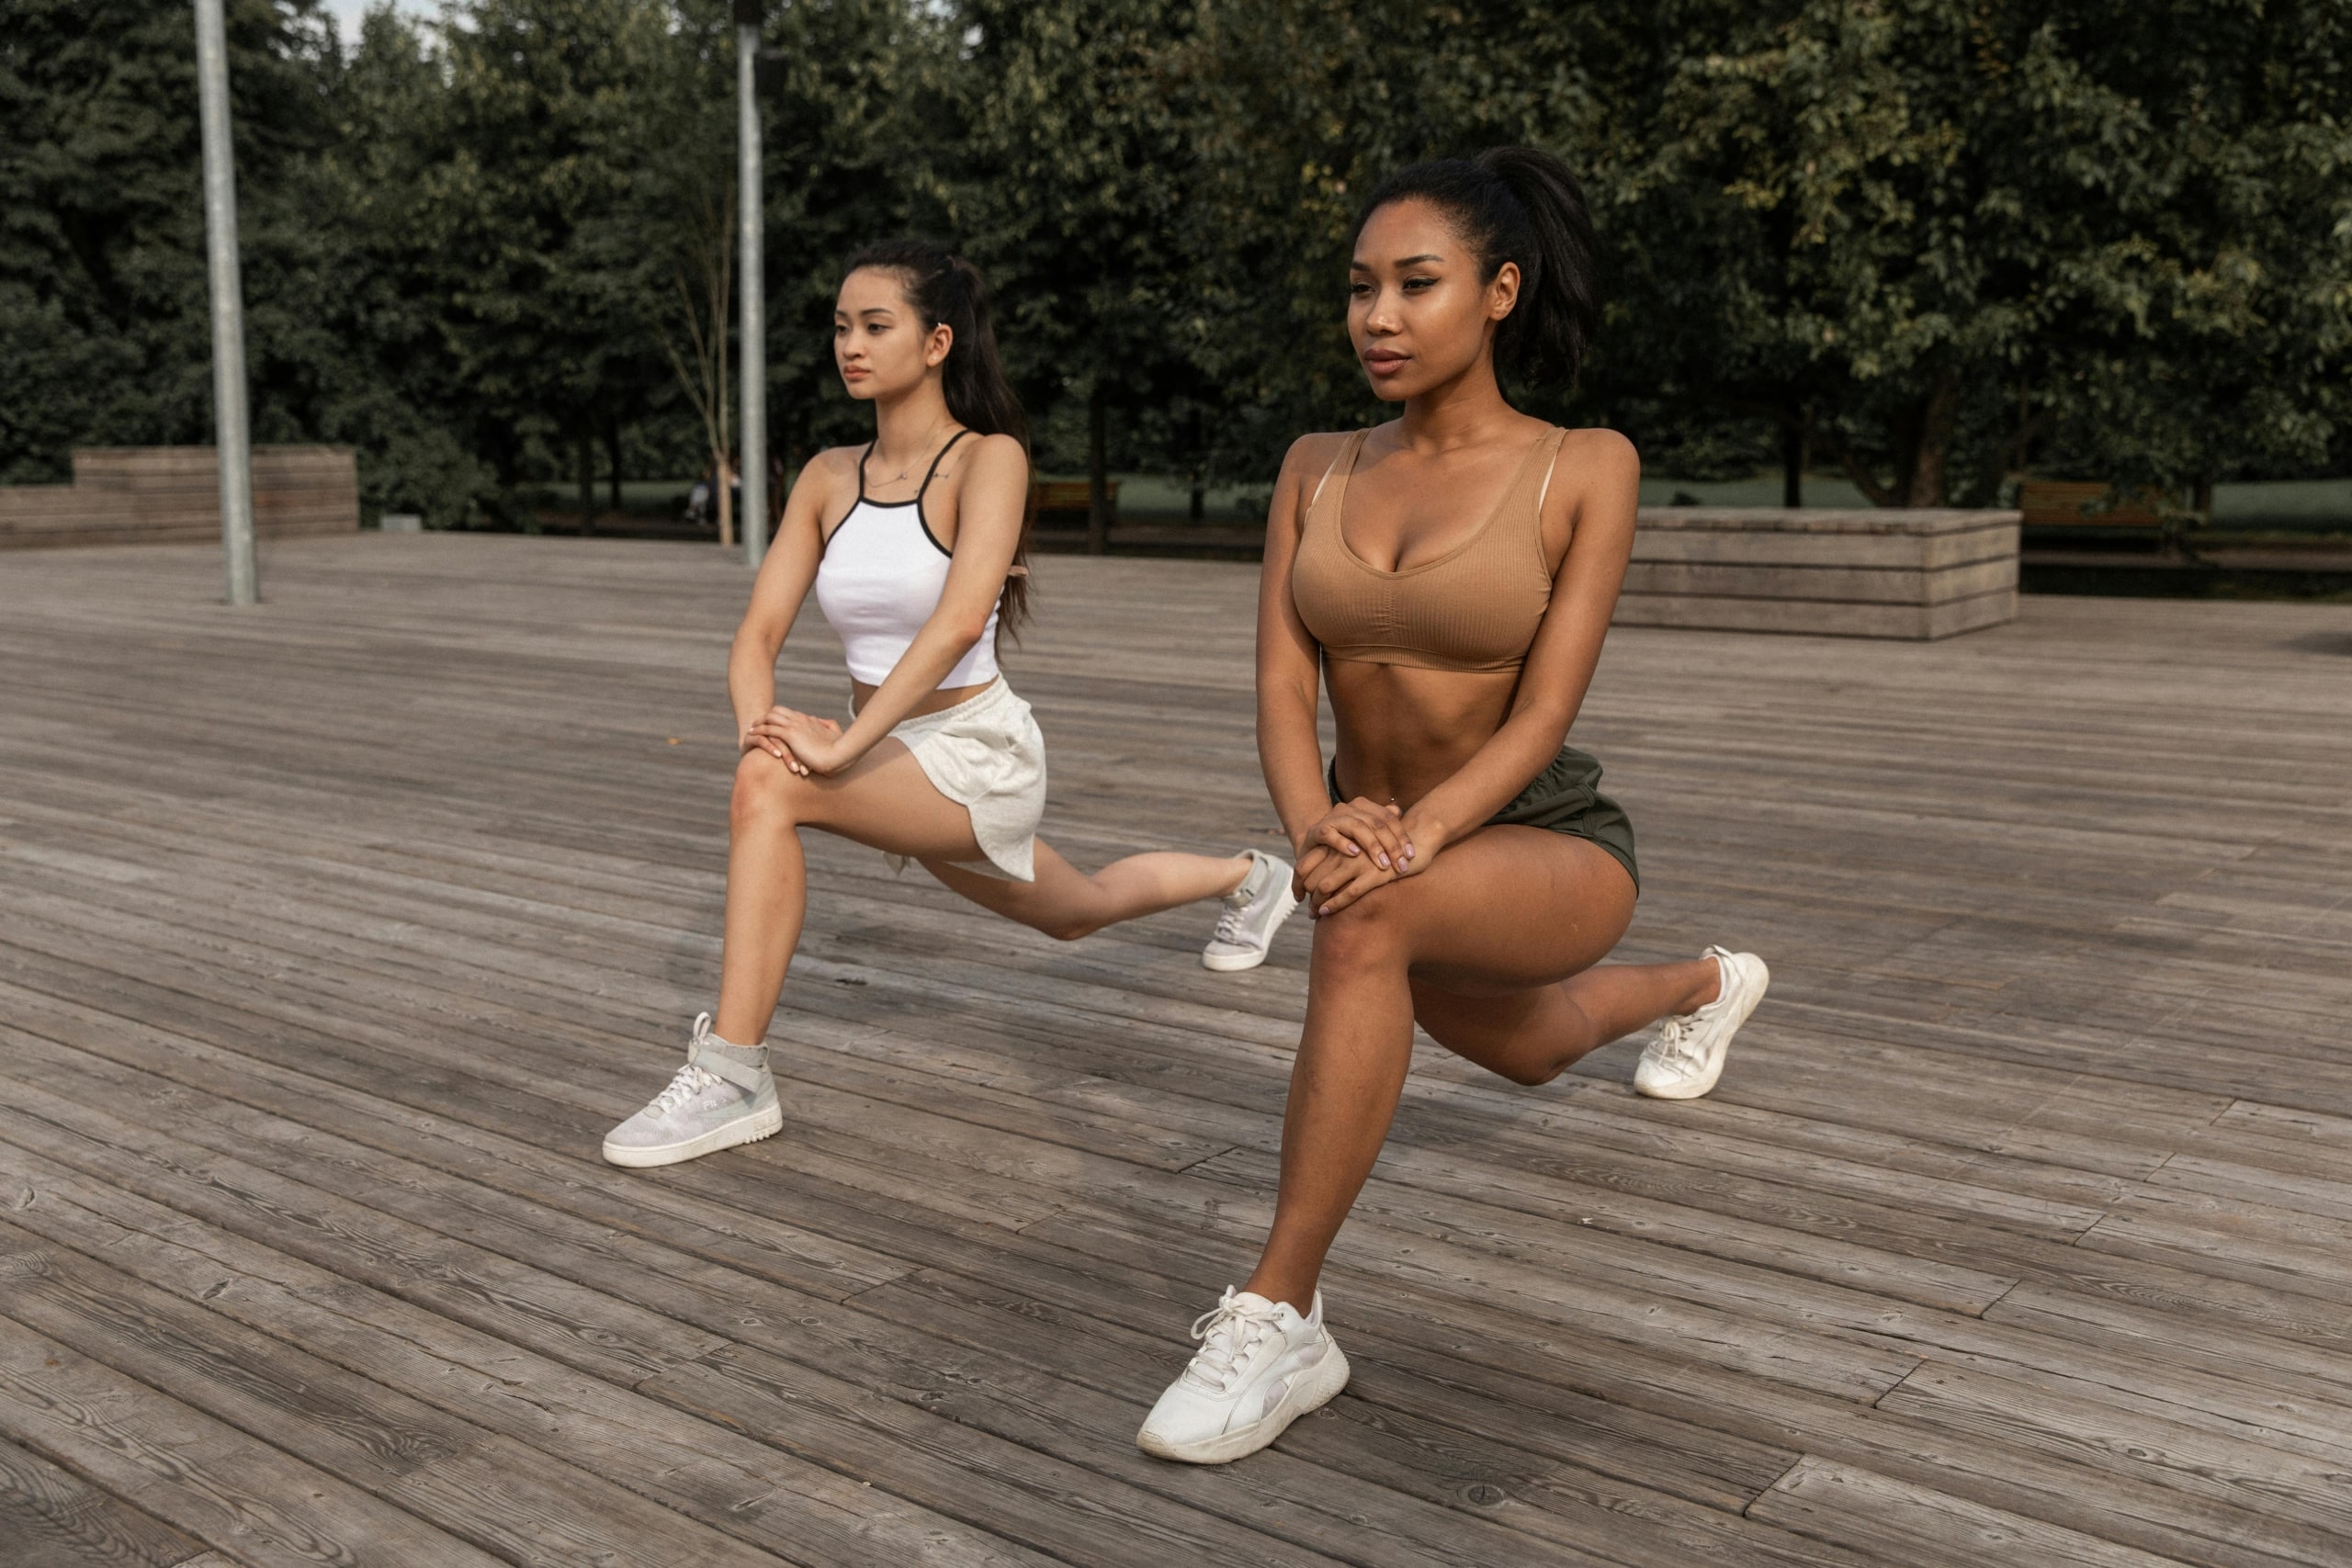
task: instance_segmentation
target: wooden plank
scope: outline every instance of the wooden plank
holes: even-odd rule
[[[40,1247],[14,1226],[0,1224],[0,1251],[17,1265],[0,1283],[0,1311],[25,1326],[81,1352],[374,1495],[407,1508],[502,1559],[598,1565],[626,1555],[710,1568],[775,1565],[776,1556],[595,1480],[564,1461],[435,1411],[416,1399],[346,1372],[302,1350],[158,1292],[78,1254]]]
[[[1935,605],[2016,589],[2018,564],[2012,556],[1941,568],[1857,566],[1843,564],[1782,565],[1729,561],[1636,560],[1628,566],[1623,593],[1641,597],[1734,598],[1897,605]]]
[[[0,547],[53,547],[70,543],[152,543],[203,540],[219,532],[218,457],[210,447],[76,449],[74,486],[0,489]],[[255,448],[252,459],[255,525],[262,538],[278,539],[356,531],[358,525],[356,456],[347,448],[266,446]]]
[[[1920,570],[1935,570],[2015,557],[2018,547],[2013,521],[1952,533],[1815,533],[1754,529],[1721,530],[1664,528],[1650,525],[1651,513],[1645,513],[1631,550],[1634,562],[1724,563],[1762,566],[1827,566]]]
[[[1806,1457],[1749,1509],[1749,1517],[1768,1519],[1891,1562],[1972,1568],[1989,1562],[2045,1565],[2049,1568],[2175,1568],[2192,1560],[2161,1557],[1845,1465]]]
[[[1042,1561],[978,1530],[786,1455],[636,1394],[580,1375],[558,1363],[216,1228],[191,1224],[172,1210],[115,1191],[23,1152],[0,1146],[1,1168],[38,1196],[14,1217],[55,1243],[101,1247],[107,1262],[256,1329],[293,1339],[312,1353],[515,1439],[548,1449],[696,1519],[803,1562],[824,1563],[867,1557],[952,1568],[1002,1568]]]
[[[1247,1267],[1262,1222],[1310,932],[1286,932],[1265,970],[1204,977],[1197,912],[1157,918],[1069,948],[1006,928],[845,844],[813,843],[811,918],[785,1018],[786,1136],[647,1178],[602,1170],[594,1137],[674,1065],[678,1029],[713,986],[729,751],[718,678],[742,580],[715,551],[632,544],[424,537],[281,547],[266,615],[220,622],[212,545],[51,553],[0,573],[0,1222],[109,1266],[181,1311],[287,1344],[613,1487],[640,1449],[664,1470],[660,1506],[756,1546],[724,1513],[769,1465],[892,1500],[899,1553],[935,1521],[967,1552],[1101,1554],[1048,1505],[1014,1503],[1020,1542],[989,1528],[1005,1484],[1104,1494],[1170,1540],[1356,1559],[1374,1520],[1389,1561],[1537,1560],[1572,1551],[1619,1562],[1951,1561],[1988,1509],[2022,1560],[2085,1546],[2249,1568],[2327,1562],[2344,1536],[2323,1483],[2352,1420],[2352,1340],[2335,1247],[2352,1179],[2352,1080],[2334,1029],[2352,994],[2352,712],[2329,648],[2352,645],[2344,607],[2026,601],[2021,620],[1962,648],[1621,627],[1577,728],[1641,823],[1646,890],[1626,955],[1682,956],[1721,939],[1763,947],[1777,983],[1713,1098],[1670,1108],[1630,1096],[1631,1043],[1531,1095],[1422,1045],[1385,1157],[1329,1281],[1359,1387],[1244,1472],[1166,1474],[1126,1445],[1191,1314]],[[1048,835],[1084,859],[1173,840],[1225,846],[1272,826],[1250,754],[1250,568],[1058,558],[1040,565],[1041,621],[1010,665],[1056,750]],[[1964,551],[1973,533],[1862,514],[1768,535],[1792,567],[1823,547]],[[1896,1489],[1798,1522],[1778,1481],[1801,1454]],[[783,1444],[740,1433],[707,1483],[676,1461],[712,1424],[673,1391],[736,1400]],[[835,703],[838,655],[812,620],[782,660],[786,690]],[[1741,559],[1729,529],[1679,531],[1686,558]],[[633,1347],[696,1346],[671,1384]],[[736,1365],[745,1319],[795,1324]]]
[[[1187,1528],[1139,1493],[1092,1493],[1084,1523],[1027,1500],[1046,1476],[1069,1473],[1065,1461],[1027,1454],[1015,1446],[976,1442],[969,1432],[952,1441],[934,1433],[937,1417],[876,1402],[834,1374],[848,1360],[873,1354],[853,1330],[833,1336],[810,1357],[828,1370],[765,1362],[751,1391],[724,1392],[741,1379],[719,1365],[718,1349],[707,1349],[691,1364],[669,1357],[671,1371],[635,1382],[636,1390],[707,1418],[720,1418],[810,1460],[837,1464],[845,1451],[863,1455],[876,1478],[915,1502],[964,1513],[976,1508],[991,1528],[1052,1551],[1057,1541],[1082,1540],[1097,1552],[1139,1530],[1145,1541],[1192,1540],[1204,1550],[1223,1550],[1257,1538],[1242,1527],[1205,1519]],[[665,1267],[614,1278],[638,1295],[712,1325],[764,1326],[745,1310],[778,1312],[774,1292],[761,1307],[674,1258]],[[213,1170],[202,1182],[146,1182],[156,1196],[210,1215],[215,1204],[202,1187],[254,1185],[259,1173],[236,1164],[209,1168],[171,1156],[172,1139],[155,1136],[151,1162]],[[471,1312],[397,1275],[343,1265],[344,1271],[481,1326],[503,1327],[514,1320]],[[407,1220],[347,1218],[348,1201],[313,1189],[300,1208],[322,1215],[333,1231],[413,1228]],[[594,1316],[579,1279],[567,1293],[550,1283],[524,1284],[531,1270],[516,1270],[508,1291],[549,1299],[568,1293],[571,1314]],[[599,1364],[567,1336],[523,1333],[524,1341],[587,1371]],[[26,1085],[21,1093],[48,1115],[98,1126],[97,1114],[69,1106]],[[921,1387],[953,1370],[922,1348],[898,1348],[892,1359],[920,1369]],[[802,1337],[820,1325],[820,1303],[788,1296],[782,1310]],[[0,1135],[44,1142],[39,1126],[0,1112]],[[673,1323],[669,1343],[687,1350],[715,1344]],[[1259,1540],[1255,1551],[1263,1561],[1324,1562],[1315,1553],[1266,1555],[1272,1543]],[[93,1156],[68,1144],[58,1152],[86,1169]],[[480,1228],[458,1215],[444,1223],[469,1235]],[[303,1245],[297,1255],[334,1258],[334,1251]],[[1157,1562],[1157,1558],[1102,1555],[1101,1562]],[[541,1259],[563,1267],[560,1251],[542,1247]],[[298,1167],[307,1175],[333,1175],[308,1160]],[[775,1405],[778,1379],[796,1392]],[[1451,1561],[1409,1553],[1392,1562]]]
[[[203,1548],[192,1537],[108,1495],[17,1444],[0,1438],[0,1542],[10,1568],[85,1568],[92,1562],[135,1565],[139,1568],[177,1568],[198,1558]]]
[[[1612,625],[1795,634],[1810,636],[1933,640],[2004,623],[2016,617],[2017,597],[2014,590],[1998,590],[1931,604],[1629,592],[1619,600]]]
[[[247,1568],[315,1568],[320,1562],[391,1561],[470,1568],[493,1568],[502,1561],[291,1456],[148,1389],[82,1355],[0,1316],[0,1435],[73,1470],[116,1496],[136,1495],[145,1509]]]
[[[2114,506],[2100,510],[2114,488],[2107,482],[2096,481],[2025,480],[2020,486],[2018,499],[2023,523],[2039,526],[2157,526],[2162,520],[2157,508],[2165,498],[2153,487],[2124,494]]]
[[[2317,1441],[2260,1427],[2215,1432],[2138,1411],[2120,1419],[2111,1403],[2089,1401],[2029,1383],[1938,1362],[1922,1366],[1879,1404],[1883,1410],[1928,1416],[1941,1422],[1996,1434],[2001,1440],[2116,1473],[2155,1474],[2165,1489],[2216,1501],[2263,1519],[2267,1544],[2296,1546],[2315,1565],[2336,1560],[2352,1535],[2352,1501],[2341,1486],[2345,1466],[2352,1458],[2352,1430],[2340,1431],[2333,1442]]]

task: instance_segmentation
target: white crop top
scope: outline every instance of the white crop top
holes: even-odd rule
[[[844,646],[848,671],[855,680],[875,686],[884,682],[937,607],[947,578],[952,555],[930,532],[922,510],[923,498],[944,456],[969,431],[959,431],[941,448],[913,501],[880,503],[865,497],[865,462],[873,445],[860,456],[858,500],[825,541],[814,587],[820,610]],[[999,675],[995,647],[1001,592],[978,641],[938,684],[944,689],[983,683]]]

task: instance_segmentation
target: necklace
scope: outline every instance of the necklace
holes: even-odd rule
[[[879,482],[884,485],[895,484],[906,478],[920,460],[922,452],[930,450],[931,439],[937,434],[940,426],[934,425],[926,434],[925,441],[918,450],[918,457],[896,474]]]

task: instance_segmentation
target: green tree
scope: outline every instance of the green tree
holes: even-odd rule
[[[609,217],[628,202],[650,108],[643,85],[668,78],[662,69],[673,45],[668,8],[641,0],[476,0],[444,16],[437,63],[446,82],[429,128],[436,155],[420,174],[416,211],[447,301],[449,330],[462,376],[483,405],[476,438],[505,483],[574,455],[583,511],[592,508],[595,446],[638,408],[635,391],[669,380],[635,301],[636,259],[615,237]]]
[[[776,449],[789,462],[813,446],[867,438],[871,416],[844,395],[834,369],[830,333],[842,263],[857,246],[913,232],[969,249],[975,236],[952,204],[949,179],[961,138],[960,24],[949,7],[887,0],[834,0],[834,4],[773,6],[763,35],[771,58],[762,79],[766,182],[763,200],[769,312],[769,405]],[[728,158],[732,159],[733,51],[727,49]]]
[[[1196,355],[1221,401],[1219,466],[1226,473],[1271,476],[1286,443],[1302,429],[1353,426],[1379,416],[1344,335],[1346,246],[1360,202],[1384,175],[1409,163],[1512,142],[1544,146],[1589,172],[1623,47],[1611,6],[1523,0],[1430,5],[1406,0],[1296,0],[1283,6],[1204,4],[1196,43],[1182,67],[1200,95],[1201,195],[1181,228],[1203,321]],[[1569,393],[1535,394],[1532,407],[1565,418],[1577,404]],[[1602,192],[1587,173],[1604,242],[1611,237]]]
[[[1084,403],[1086,462],[1093,488],[1089,545],[1103,547],[1112,422],[1179,396],[1197,397],[1203,317],[1192,307],[1199,235],[1186,220],[1205,103],[1179,65],[1190,51],[1199,6],[1191,0],[973,0],[957,10],[970,40],[964,66],[965,156],[952,208],[976,261],[991,276],[1004,307],[1001,327],[1012,369],[1046,407],[1069,400]]]
[[[0,21],[0,482],[62,479],[74,444],[209,441],[213,422],[192,12],[171,0],[14,0]],[[323,99],[335,61],[310,0],[230,0],[227,16],[232,114],[242,220],[254,431],[260,440],[288,439],[308,429],[308,393],[326,345],[305,329],[309,215],[299,197],[299,171],[329,134]]]
[[[2056,6],[1965,0],[1814,0],[1762,6],[1697,2],[1656,12],[1674,46],[1660,54],[1656,99],[1621,130],[1620,146],[1648,149],[1611,171],[1634,212],[1641,265],[1634,280],[1654,372],[1722,405],[1762,414],[1818,445],[1883,505],[1983,502],[2062,425],[2091,467],[2177,476],[2230,450],[2275,447],[2281,417],[2240,403],[2230,344],[2255,344],[2245,367],[2289,346],[2262,333],[2266,288],[2303,299],[2287,336],[2310,345],[2288,401],[2324,404],[2327,333],[2312,262],[2330,249],[2340,270],[2343,155],[2342,8],[2080,0]],[[2154,400],[2218,370],[2201,443],[2156,415]],[[2267,141],[2282,155],[2267,167],[2256,161]],[[2294,256],[2281,277],[2264,263]]]

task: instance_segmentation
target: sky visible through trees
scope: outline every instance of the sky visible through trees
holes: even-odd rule
[[[1293,434],[1379,418],[1345,350],[1342,265],[1355,201],[1382,173],[1411,159],[1521,141],[1557,152],[1584,177],[1606,252],[1607,327],[1580,389],[1519,389],[1536,412],[1627,430],[1653,472],[1709,479],[1796,463],[1842,471],[1882,505],[1985,504],[2021,472],[2173,485],[2352,473],[2352,8],[2333,0],[803,0],[770,10],[765,69],[772,444],[795,457],[861,428],[831,375],[827,323],[838,258],[869,239],[923,232],[971,255],[995,285],[1009,363],[1036,418],[1041,459],[1262,485]],[[711,0],[468,0],[390,9],[300,0],[228,0],[256,438],[356,444],[368,506],[423,510],[436,525],[514,520],[537,483],[694,474],[707,458],[713,321],[728,319],[734,52],[729,6]],[[185,0],[12,0],[0,36],[0,482],[61,478],[72,446],[210,438],[191,24]]]

